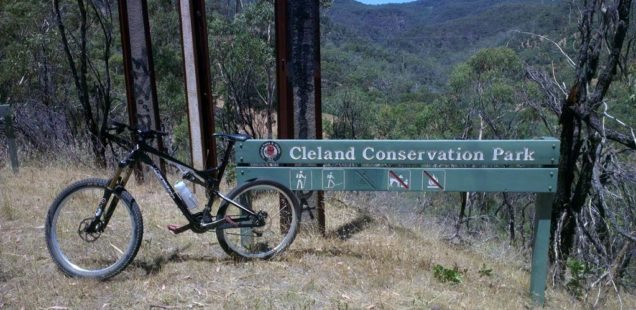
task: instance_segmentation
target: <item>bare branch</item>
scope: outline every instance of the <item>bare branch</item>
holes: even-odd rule
[[[561,105],[566,95],[563,90],[557,82],[552,80],[545,72],[538,70],[530,66],[526,66],[525,71],[528,78],[538,84],[542,89],[544,93],[548,98],[548,101],[544,103],[546,103],[546,107],[551,111],[557,116],[561,116]]]
[[[518,30],[513,30],[513,32],[515,32],[532,36],[538,37],[540,38],[548,41],[557,47],[561,53],[566,59],[569,65],[573,68],[575,68],[575,63],[572,59],[563,49],[559,44],[546,36],[541,35],[529,32],[526,32]]]
[[[602,104],[602,100],[605,96],[608,90],[616,71],[617,66],[620,59],[622,49],[627,33],[629,22],[629,15],[631,4],[631,0],[620,0],[616,9],[614,10],[607,10],[605,14],[604,23],[612,23],[612,25],[605,25],[613,33],[611,40],[608,38],[609,57],[604,68],[598,77],[598,81],[594,92],[590,98],[593,110]]]
[[[636,150],[636,139],[634,136],[634,130],[630,128],[632,137],[609,128],[605,128],[602,121],[601,121],[596,113],[591,113],[587,119],[587,124],[599,133],[603,133],[605,137],[611,140],[621,144],[631,149]],[[584,115],[578,111],[576,111],[579,118],[583,119]]]

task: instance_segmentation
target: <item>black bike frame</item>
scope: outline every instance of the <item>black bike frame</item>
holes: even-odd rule
[[[241,224],[249,219],[249,216],[256,216],[255,212],[237,202],[218,192],[219,185],[229,160],[230,154],[236,141],[229,140],[223,160],[218,167],[202,171],[197,170],[173,157],[150,146],[142,138],[133,148],[126,158],[120,161],[114,175],[109,184],[102,200],[95,215],[95,220],[89,226],[89,230],[98,229],[100,215],[104,210],[103,206],[107,203],[112,193],[124,188],[133,170],[134,166],[141,162],[149,166],[162,185],[189,223],[188,228],[196,232],[203,232],[220,225],[226,219],[217,219],[210,224],[205,226],[200,225],[201,212],[192,214],[184,202],[169,183],[166,177],[153,161],[148,154],[155,155],[187,171],[188,176],[187,180],[205,187],[209,197],[205,208],[210,209],[216,196],[244,211],[244,216],[233,219],[234,223],[232,227],[256,227],[252,224]],[[102,226],[106,226],[118,202],[116,196],[111,202],[104,215]],[[128,144],[125,140],[109,134],[108,137],[119,144]]]

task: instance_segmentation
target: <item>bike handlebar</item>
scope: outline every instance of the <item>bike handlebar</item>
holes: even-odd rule
[[[150,129],[139,129],[130,125],[114,121],[113,121],[109,123],[109,125],[104,131],[103,133],[109,141],[114,142],[119,145],[127,149],[133,148],[134,144],[133,142],[127,139],[116,136],[127,130],[135,135],[137,140],[137,143],[141,142],[145,142],[147,140],[168,135],[168,133],[158,131]]]
[[[159,137],[168,135],[168,133],[155,130],[151,129],[141,129],[119,122],[113,121],[111,123],[111,127],[107,128],[108,131],[112,131],[114,130],[117,134],[122,133],[124,129],[128,129],[131,132],[136,134],[145,139],[150,138]]]
[[[111,121],[109,126],[105,129],[105,133],[110,140],[122,146],[130,147],[132,143],[116,136],[110,133],[121,134],[125,129],[134,134],[137,136],[137,142],[144,142],[149,139],[166,136],[168,135],[168,133],[154,130],[152,129],[140,129],[130,125],[114,121]],[[215,133],[214,136],[218,138],[225,139],[234,142],[243,142],[252,138],[248,135],[242,134],[233,134]]]
[[[112,135],[110,132],[114,132],[114,134],[121,134],[125,129],[132,133],[136,135],[138,142],[144,142],[149,139],[154,139],[152,138],[167,136],[169,133],[154,130],[152,129],[140,129],[120,122],[112,121],[108,127],[106,128],[106,132],[111,140],[113,140],[118,143],[121,143],[120,139],[112,139],[117,137]]]

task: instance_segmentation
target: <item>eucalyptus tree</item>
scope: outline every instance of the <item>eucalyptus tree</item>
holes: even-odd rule
[[[449,81],[449,90],[446,106],[441,107],[456,132],[454,138],[467,139],[520,139],[546,135],[541,126],[536,126],[538,115],[526,104],[537,94],[535,86],[524,77],[523,63],[515,51],[509,48],[487,48],[479,51],[465,62],[456,66],[452,72]],[[524,238],[525,218],[525,208],[518,211],[512,206],[528,199],[527,195],[515,195],[508,193],[501,194],[499,199],[493,199],[494,196],[481,193],[463,193],[461,206],[456,226],[456,237],[463,223],[469,228],[471,213],[475,206],[481,206],[481,212],[491,215],[498,215],[502,209],[506,211],[507,229],[511,242],[515,241],[520,232]],[[498,205],[494,210],[489,210],[491,205]],[[517,213],[521,213],[520,217],[521,221],[517,221]]]
[[[81,120],[78,125],[88,133],[96,165],[105,166],[106,162],[105,151],[105,141],[102,133],[108,122],[114,100],[112,92],[113,88],[111,59],[115,42],[114,27],[114,16],[113,7],[117,3],[111,0],[99,1],[91,1],[79,0],[75,1],[53,0],[53,8],[56,18],[57,29],[61,47],[64,52],[70,79],[74,86],[77,98],[77,115],[73,109],[69,112]]]
[[[213,16],[209,31],[212,44],[212,71],[218,78],[215,89],[222,101],[219,122],[225,132],[246,131],[254,137],[273,137],[273,130],[275,105],[276,83],[274,49],[274,16],[273,5],[265,0],[243,6],[237,14],[230,18],[218,15]]]
[[[590,288],[616,288],[616,284],[634,285],[636,274],[633,268],[636,249],[636,179],[635,165],[636,136],[634,126],[634,98],[636,91],[634,87],[634,54],[631,50],[635,37],[631,0],[590,1],[571,1],[571,6],[578,17],[577,49],[573,57],[563,52],[573,71],[571,80],[560,81],[552,74],[533,68],[527,70],[528,75],[540,85],[547,96],[542,106],[559,118],[561,147],[558,185],[553,206],[552,256],[555,266],[554,281],[559,282],[565,278],[564,268],[569,262],[582,261],[593,276],[587,282]]]

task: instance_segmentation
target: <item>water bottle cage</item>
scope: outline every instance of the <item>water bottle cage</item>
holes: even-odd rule
[[[182,175],[182,179],[183,179],[193,182],[195,179],[194,175],[190,172],[188,172],[190,171],[186,172]]]

